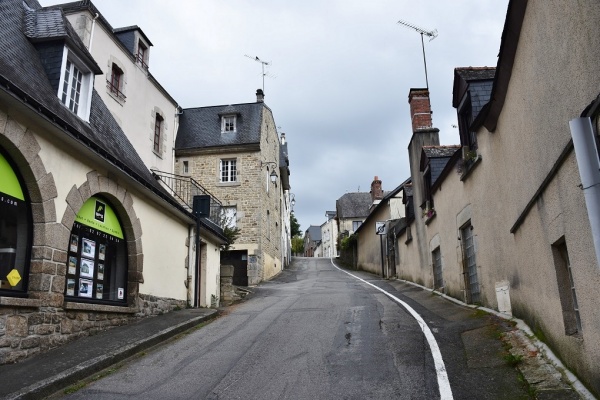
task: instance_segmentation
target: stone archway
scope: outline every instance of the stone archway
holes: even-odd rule
[[[130,307],[136,304],[137,296],[139,292],[139,284],[144,282],[143,273],[143,255],[141,239],[142,234],[141,223],[135,212],[132,197],[126,189],[113,180],[102,175],[96,171],[92,171],[87,174],[87,181],[78,187],[73,186],[66,198],[67,206],[62,218],[61,224],[65,233],[61,238],[64,250],[68,245],[70,232],[78,212],[83,205],[90,197],[99,194],[108,199],[121,220],[121,226],[125,234],[128,258],[127,289],[128,296],[127,303]]]

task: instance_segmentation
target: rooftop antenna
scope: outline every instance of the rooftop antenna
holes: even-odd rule
[[[428,85],[428,81],[426,61],[424,46],[423,36],[425,35],[431,38],[428,40],[431,41],[438,36],[437,28],[432,31],[427,31],[417,26],[403,20],[399,20],[398,23],[414,30],[418,32],[421,36],[423,56],[425,73],[427,91],[429,89]]]
[[[264,93],[264,77],[268,75],[268,71],[266,74],[265,71],[265,65],[268,66],[272,65],[271,64],[271,62],[267,62],[262,60],[257,56],[253,57],[245,54],[244,56],[253,60],[257,62],[261,63],[262,69],[262,88]]]

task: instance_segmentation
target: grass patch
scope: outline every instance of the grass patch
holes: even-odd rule
[[[112,374],[117,371],[121,368],[123,364],[118,364],[102,371],[98,374],[91,377],[66,388],[63,392],[66,394],[72,394],[82,389],[91,383],[92,383]]]
[[[474,310],[474,311],[471,315],[471,317],[476,318],[482,318],[488,316],[489,314],[485,311],[481,309],[478,308]]]
[[[523,356],[521,355],[515,355],[511,353],[508,353],[503,357],[507,364],[511,366],[511,367],[515,367],[519,365],[523,360]]]

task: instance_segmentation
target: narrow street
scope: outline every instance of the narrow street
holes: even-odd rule
[[[441,371],[430,350],[431,346],[415,318],[400,304],[376,289],[337,268],[326,258],[296,258],[290,268],[271,281],[259,285],[250,299],[229,309],[227,313],[215,321],[131,362],[115,372],[64,398],[75,399],[432,399],[527,399],[527,391],[518,380],[517,372],[504,361],[498,334],[500,322],[400,282],[382,280],[372,275],[353,271],[347,271],[385,290],[413,309],[423,318],[440,349],[443,366]],[[451,390],[444,391],[438,383],[446,370]]]

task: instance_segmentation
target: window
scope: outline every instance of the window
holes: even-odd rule
[[[270,239],[271,237],[271,221],[270,212],[271,211],[267,210],[266,218],[267,230],[267,239]]]
[[[473,237],[473,228],[469,221],[461,230],[461,235],[463,263],[463,273],[465,278],[466,292],[466,297],[467,303],[480,303],[480,290],[478,280],[477,269],[475,255],[475,249]]]
[[[469,150],[476,150],[477,146],[476,133],[470,129],[473,119],[470,93],[467,93],[462,105],[460,106],[458,114],[459,130],[461,141],[461,145],[469,148]]]
[[[159,153],[160,153],[161,145],[163,121],[163,118],[158,114],[156,114],[155,120],[154,131],[153,148],[154,152]]]
[[[580,333],[582,329],[580,314],[578,306],[576,292],[566,244],[564,238],[562,238],[552,246],[552,251],[554,259],[556,273],[559,293],[565,330],[565,335],[574,335]]]
[[[362,225],[362,221],[353,221],[352,224],[352,228],[354,232]]]
[[[237,227],[237,206],[223,206],[221,209],[221,222],[222,220],[221,227],[227,227],[233,229]]]
[[[189,161],[186,160],[182,162],[182,170],[183,174],[189,174]]]
[[[437,247],[432,253],[432,258],[434,278],[434,289],[438,289],[443,288],[444,284],[443,279],[441,254],[440,247]]]
[[[147,52],[148,54],[147,47],[141,40],[138,43],[138,49],[136,57],[136,62],[141,66],[146,69],[148,68],[147,61]]]
[[[0,295],[24,296],[26,292],[29,274],[29,265],[32,236],[32,223],[29,199],[20,178],[9,159],[0,151]]]
[[[113,63],[111,71],[110,79],[107,83],[107,87],[110,93],[122,100],[126,99],[123,93],[124,79],[124,73],[117,65]]]
[[[237,182],[237,167],[236,169],[237,159],[222,159],[220,162],[220,183],[233,182]]]
[[[88,120],[91,102],[92,84],[91,85],[92,75],[76,57],[65,48],[63,52],[63,64],[61,72],[61,77],[59,87],[58,96],[61,102],[72,112],[84,120]]]
[[[222,119],[221,133],[235,132],[236,130],[236,117],[235,115],[232,115],[228,116],[223,116]]]
[[[126,304],[127,272],[127,248],[119,220],[109,203],[102,198],[94,196],[87,200],[83,205],[77,215],[71,231],[68,251],[65,296],[70,301]]]

